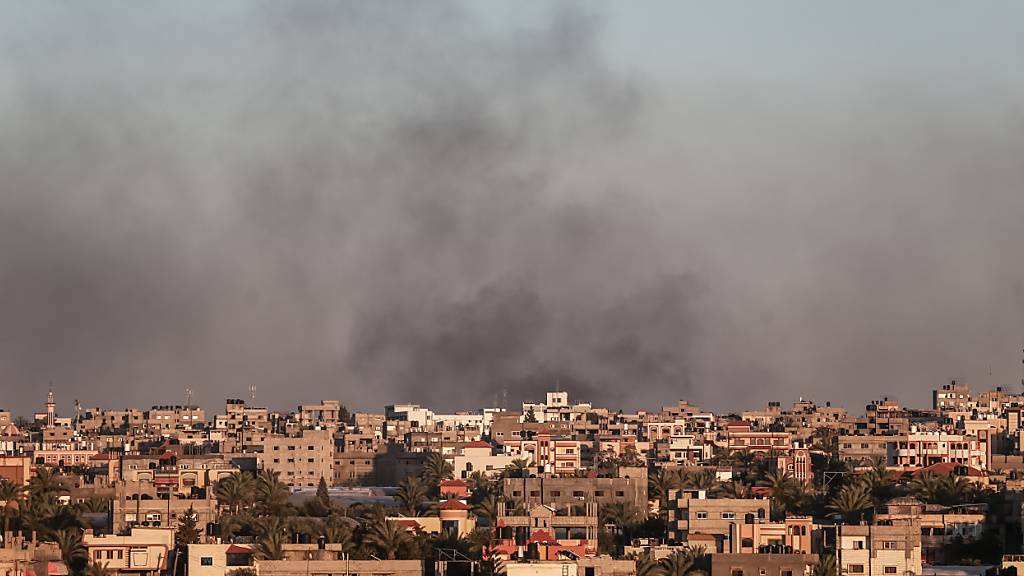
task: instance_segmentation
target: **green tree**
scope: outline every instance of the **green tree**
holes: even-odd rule
[[[83,542],[82,530],[71,528],[67,528],[53,532],[48,539],[56,543],[60,551],[61,559],[71,574],[81,574],[88,562],[87,550]]]
[[[858,523],[864,512],[872,508],[874,503],[868,488],[863,484],[856,483],[843,486],[836,494],[828,504],[827,509],[843,517],[845,523]]]
[[[680,488],[682,484],[679,475],[673,470],[660,468],[648,476],[648,492],[649,498],[658,501],[662,510],[667,508],[670,491]]]
[[[255,496],[257,514],[280,516],[284,515],[289,508],[288,499],[291,491],[280,479],[278,471],[262,470],[258,474],[250,492]]]
[[[175,543],[177,547],[182,548],[190,544],[198,544],[201,536],[201,531],[198,526],[198,517],[193,507],[191,505],[188,510],[183,514],[179,516],[178,526],[175,535]]]
[[[2,519],[3,530],[6,534],[10,529],[10,521],[11,511],[19,508],[24,497],[25,487],[3,478],[0,482],[0,501],[4,502],[0,510],[0,515]]]
[[[454,469],[452,465],[446,461],[442,454],[438,452],[430,452],[427,457],[421,475],[421,479],[429,486],[431,490],[438,489],[441,481],[452,478]]]
[[[821,554],[813,569],[813,576],[837,576],[837,568],[836,557],[832,554]]]
[[[526,423],[537,423],[538,421],[534,408],[529,406],[527,413],[524,416],[524,420],[522,420]]]
[[[420,505],[428,500],[427,490],[422,481],[416,477],[410,477],[400,484],[396,493],[396,498],[402,503],[402,512],[409,516],[415,516],[419,515],[419,509]]]
[[[405,529],[393,522],[385,520],[375,523],[368,527],[363,540],[364,545],[377,552],[379,556],[384,557],[389,560],[395,560],[400,550],[410,543],[410,537]]]
[[[254,482],[252,476],[239,471],[220,479],[215,485],[214,492],[219,504],[227,507],[232,515],[236,515],[251,502],[255,491]]]
[[[316,498],[322,506],[329,507],[330,503],[330,499],[327,482],[324,477],[321,477],[319,481],[316,493]]]

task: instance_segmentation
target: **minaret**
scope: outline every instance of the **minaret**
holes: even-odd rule
[[[51,383],[48,393],[46,406],[47,416],[47,427],[53,427],[55,423],[55,406],[54,397]]]

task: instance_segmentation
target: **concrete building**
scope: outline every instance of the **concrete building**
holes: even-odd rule
[[[531,438],[505,441],[505,453],[516,458],[523,458],[544,472],[566,475],[572,475],[581,469],[582,443],[578,440],[565,436],[555,436],[547,434],[537,434]]]
[[[293,560],[254,560],[254,568],[259,576],[336,576],[340,575],[353,576],[423,576],[423,563],[419,560],[357,560],[345,559],[323,560],[312,560],[297,559]]]
[[[941,432],[912,432],[908,434],[888,437],[887,464],[891,466],[910,468],[928,467],[935,464],[948,462],[987,470],[988,460],[986,448],[977,437]]]
[[[302,430],[297,437],[272,435],[267,437],[260,458],[260,463],[264,469],[279,473],[281,481],[290,487],[317,487],[321,478],[329,482],[334,478],[333,468],[334,460],[334,440],[331,430]]]
[[[888,456],[888,446],[891,438],[886,436],[858,435],[844,435],[839,437],[838,442],[839,458],[843,461],[856,465],[869,465],[876,460],[886,461]]]
[[[594,502],[601,506],[623,501],[641,510],[647,509],[648,495],[648,477],[646,468],[623,468],[619,469],[619,478],[588,478],[539,476],[519,478],[504,478],[503,483],[503,494],[510,498],[520,499],[527,505],[540,504],[558,506],[588,502]]]
[[[478,440],[463,445],[460,452],[449,458],[453,466],[455,477],[465,479],[477,471],[481,472],[490,477],[497,476],[510,464],[517,458],[514,454],[496,453],[494,447],[487,442]]]
[[[203,529],[217,518],[218,506],[212,490],[203,491],[202,497],[182,497],[172,484],[157,484],[151,481],[131,482],[118,481],[114,485],[114,492],[112,512],[112,525],[115,532],[121,532],[130,528],[168,528],[173,529],[178,526],[180,517],[191,509],[196,515],[198,526]]]
[[[885,576],[918,575],[922,573],[921,538],[920,524],[913,521],[898,525],[840,525],[837,530],[837,562],[841,575]]]
[[[328,428],[336,428],[345,423],[341,421],[342,409],[340,400],[322,400],[319,405],[303,405],[299,406],[297,412],[300,427],[307,428],[321,427]]]
[[[756,554],[734,553],[711,554],[711,576],[802,576],[809,573],[811,569],[818,561],[818,555],[797,553],[785,554]]]
[[[714,551],[721,552],[731,549],[733,545],[729,540],[734,532],[734,525],[766,522],[770,516],[770,499],[743,499],[723,498],[709,499],[703,490],[670,490],[668,512],[668,528],[667,535],[670,542],[686,542],[695,534],[713,537],[714,543]]]
[[[949,410],[956,411],[970,411],[972,407],[970,389],[968,385],[953,380],[950,384],[943,385],[941,389],[933,390],[933,409],[945,411]]]
[[[104,565],[110,570],[118,574],[149,575],[156,576],[170,567],[169,556],[174,547],[174,528],[133,528],[128,535],[94,535],[87,532],[83,538],[83,543],[87,549],[89,560]]]
[[[253,559],[253,551],[251,547],[234,544],[189,544],[187,550],[187,576],[226,576],[230,573],[241,568],[251,566]]]

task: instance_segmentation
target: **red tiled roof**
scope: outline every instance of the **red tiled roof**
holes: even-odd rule
[[[90,460],[97,461],[105,461],[114,460],[113,455],[107,452],[102,452],[97,454],[90,457]]]
[[[527,543],[555,542],[558,542],[551,534],[541,528],[533,533]]]
[[[239,546],[232,543],[226,550],[225,554],[233,554],[231,555],[240,554],[251,554],[253,553],[251,549],[246,547]]]
[[[464,503],[458,500],[454,499],[449,499],[444,502],[438,506],[438,510],[468,510],[471,508]]]
[[[451,479],[447,480],[442,480],[440,484],[441,487],[450,486],[461,486],[463,487],[468,486],[466,482],[460,479]]]
[[[983,471],[973,467],[946,462],[941,462],[915,471],[913,475],[919,475],[925,472],[929,472],[938,475],[961,475],[969,477],[985,477],[988,475]],[[958,468],[967,473],[965,474],[958,474]]]
[[[491,444],[481,440],[475,440],[477,441],[472,441],[464,445],[465,448],[492,448]]]

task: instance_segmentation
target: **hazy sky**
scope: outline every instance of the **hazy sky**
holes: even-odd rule
[[[257,402],[283,409],[329,397],[366,410],[409,400],[445,410],[535,398],[555,385],[612,408],[656,407],[683,397],[715,409],[740,409],[803,397],[841,402],[856,411],[882,394],[926,406],[929,390],[953,378],[1019,389],[1024,331],[1024,132],[1024,5],[1017,2],[715,2],[643,1],[594,3],[269,1],[259,2],[12,2],[0,8],[0,393],[0,406],[23,414],[40,407],[51,380],[64,414],[74,402],[113,407],[183,402],[187,386],[208,410],[257,386]]]

